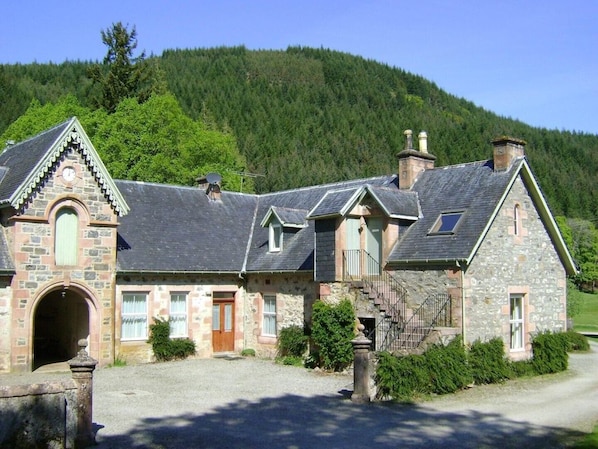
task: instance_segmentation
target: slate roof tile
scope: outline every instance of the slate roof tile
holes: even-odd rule
[[[494,172],[492,161],[482,161],[471,163],[437,168],[425,171],[411,189],[418,194],[422,212],[422,218],[412,225],[394,248],[389,257],[389,262],[396,264],[423,261],[453,262],[457,260],[465,260],[470,256],[500,200],[524,159],[520,159],[508,171]],[[456,233],[445,235],[431,235],[430,231],[441,213],[452,211],[464,211]]]

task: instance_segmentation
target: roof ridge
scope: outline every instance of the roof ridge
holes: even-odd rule
[[[263,194],[258,194],[262,197],[272,195],[277,195],[277,194],[315,189],[328,188],[336,186],[343,188],[342,183],[353,184],[367,184],[367,182],[365,181],[388,178],[397,175],[393,174],[389,174],[387,175],[381,175],[365,178],[360,178],[333,182],[308,186],[305,186],[272,192],[268,192]],[[347,189],[354,188],[351,186],[346,186]]]
[[[66,125],[72,122],[76,118],[73,116],[67,120],[50,128],[43,131],[16,143],[5,147],[2,151],[2,153],[8,150],[29,142],[32,140],[40,138],[45,135],[56,130],[57,129]]]

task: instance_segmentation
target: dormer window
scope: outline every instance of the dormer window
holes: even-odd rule
[[[441,213],[436,222],[432,228],[429,232],[429,234],[454,234],[457,228],[464,213],[462,210],[458,212],[449,212]]]
[[[269,252],[280,252],[283,248],[283,241],[285,230],[290,237],[301,229],[307,227],[306,217],[308,211],[304,210],[286,208],[274,206],[271,206],[261,222],[261,227],[269,227]]]
[[[269,252],[278,252],[282,250],[283,244],[283,230],[282,225],[278,222],[274,221],[269,224]]]

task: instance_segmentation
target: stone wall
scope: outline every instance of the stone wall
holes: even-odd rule
[[[313,282],[312,274],[293,274],[250,275],[247,280],[246,293],[247,312],[246,316],[244,348],[250,348],[255,350],[259,356],[274,357],[276,353],[277,338],[263,335],[262,329],[263,311],[263,295],[268,294],[276,295],[277,333],[283,328],[293,325],[301,326],[311,321],[311,313],[313,304],[316,298],[317,284]]]
[[[121,341],[121,332],[122,294],[127,293],[144,293],[148,295],[148,326],[153,323],[153,317],[168,318],[170,309],[170,293],[187,293],[187,317],[188,337],[196,343],[196,357],[209,357],[213,355],[212,344],[212,292],[229,292],[235,295],[235,351],[241,351],[244,345],[243,340],[245,306],[242,297],[242,289],[237,275],[172,275],[154,275],[120,276],[117,282],[116,293],[115,321],[116,325],[115,334],[115,348],[116,356],[132,363],[144,363],[154,360],[151,345],[147,343],[146,339]]]
[[[39,447],[48,448],[73,448],[77,432],[76,407],[76,384],[70,380],[62,382],[48,382],[40,384],[8,386],[0,386],[0,448],[9,448],[13,449]]]
[[[477,339],[485,340],[500,335],[508,348],[510,337],[509,314],[509,294],[524,294],[524,319],[525,351],[510,355],[515,358],[529,357],[531,351],[530,340],[532,335],[543,330],[558,331],[566,330],[566,273],[524,184],[520,178],[515,183],[465,275],[466,340],[471,342]],[[514,225],[514,206],[519,205],[521,223],[516,232]]]
[[[56,165],[54,171],[50,172],[20,211],[4,223],[8,241],[12,243],[10,250],[14,257],[16,272],[11,285],[12,333],[9,349],[6,342],[0,339],[0,353],[11,352],[11,371],[28,370],[32,367],[33,346],[32,341],[35,308],[47,293],[71,288],[88,303],[90,322],[89,348],[91,355],[103,365],[113,360],[112,344],[114,275],[116,262],[116,239],[117,217],[94,176],[79,153],[68,148]],[[77,266],[57,266],[55,262],[54,242],[56,213],[63,207],[68,207],[76,211],[79,223]],[[60,176],[65,166],[74,167],[76,177],[69,182]]]
[[[10,278],[2,278],[0,280],[0,372],[6,372],[10,371],[10,357],[12,317],[11,310],[12,300],[11,302],[12,291],[10,284]]]

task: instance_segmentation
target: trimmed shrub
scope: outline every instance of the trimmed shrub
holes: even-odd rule
[[[466,352],[460,337],[453,339],[448,345],[435,345],[430,347],[425,351],[424,356],[430,378],[430,393],[443,394],[455,392],[464,388],[473,382],[473,378],[468,365]]]
[[[530,377],[538,375],[537,374],[533,365],[532,360],[521,360],[517,361],[514,361],[509,364],[510,372],[510,378],[526,377]]]
[[[177,359],[183,359],[191,355],[195,354],[195,342],[187,338],[170,339],[170,325],[168,320],[155,317],[154,323],[150,325],[150,336],[147,342],[152,344],[152,348],[155,356],[158,361],[167,361]]]
[[[278,357],[293,357],[301,359],[307,350],[309,337],[305,333],[303,327],[298,325],[292,325],[285,328],[281,329],[278,341]]]
[[[539,374],[547,374],[565,371],[568,366],[568,340],[564,333],[553,333],[549,331],[545,331],[535,336],[532,341],[532,347],[533,353],[532,364],[535,370]]]
[[[410,355],[402,357],[398,357],[386,352],[380,352],[375,376],[375,380],[377,388],[376,396],[378,399],[391,398],[395,400],[409,402],[416,395],[429,393],[429,384],[430,378],[426,361],[423,355]]]
[[[352,303],[347,299],[341,301],[338,305],[333,305],[318,301],[314,304],[312,318],[312,338],[317,348],[319,358],[317,362],[319,366],[327,370],[340,371],[350,365],[353,360],[353,350],[351,342],[355,335],[355,316]]]
[[[477,339],[471,346],[468,353],[468,362],[475,384],[486,384],[502,382],[510,377],[510,370],[509,363],[505,356],[504,344],[501,338],[497,337],[486,342],[482,342]]]
[[[590,347],[588,339],[585,335],[572,331],[568,331],[564,333],[568,344],[568,352],[585,351],[589,351]]]
[[[385,352],[380,354],[375,377],[378,398],[390,398],[402,401],[409,401],[422,394],[442,394],[451,393],[462,389],[471,384],[473,379],[467,364],[466,353],[460,338],[456,338],[447,345],[435,345],[428,348],[423,355],[410,355],[398,357]]]

